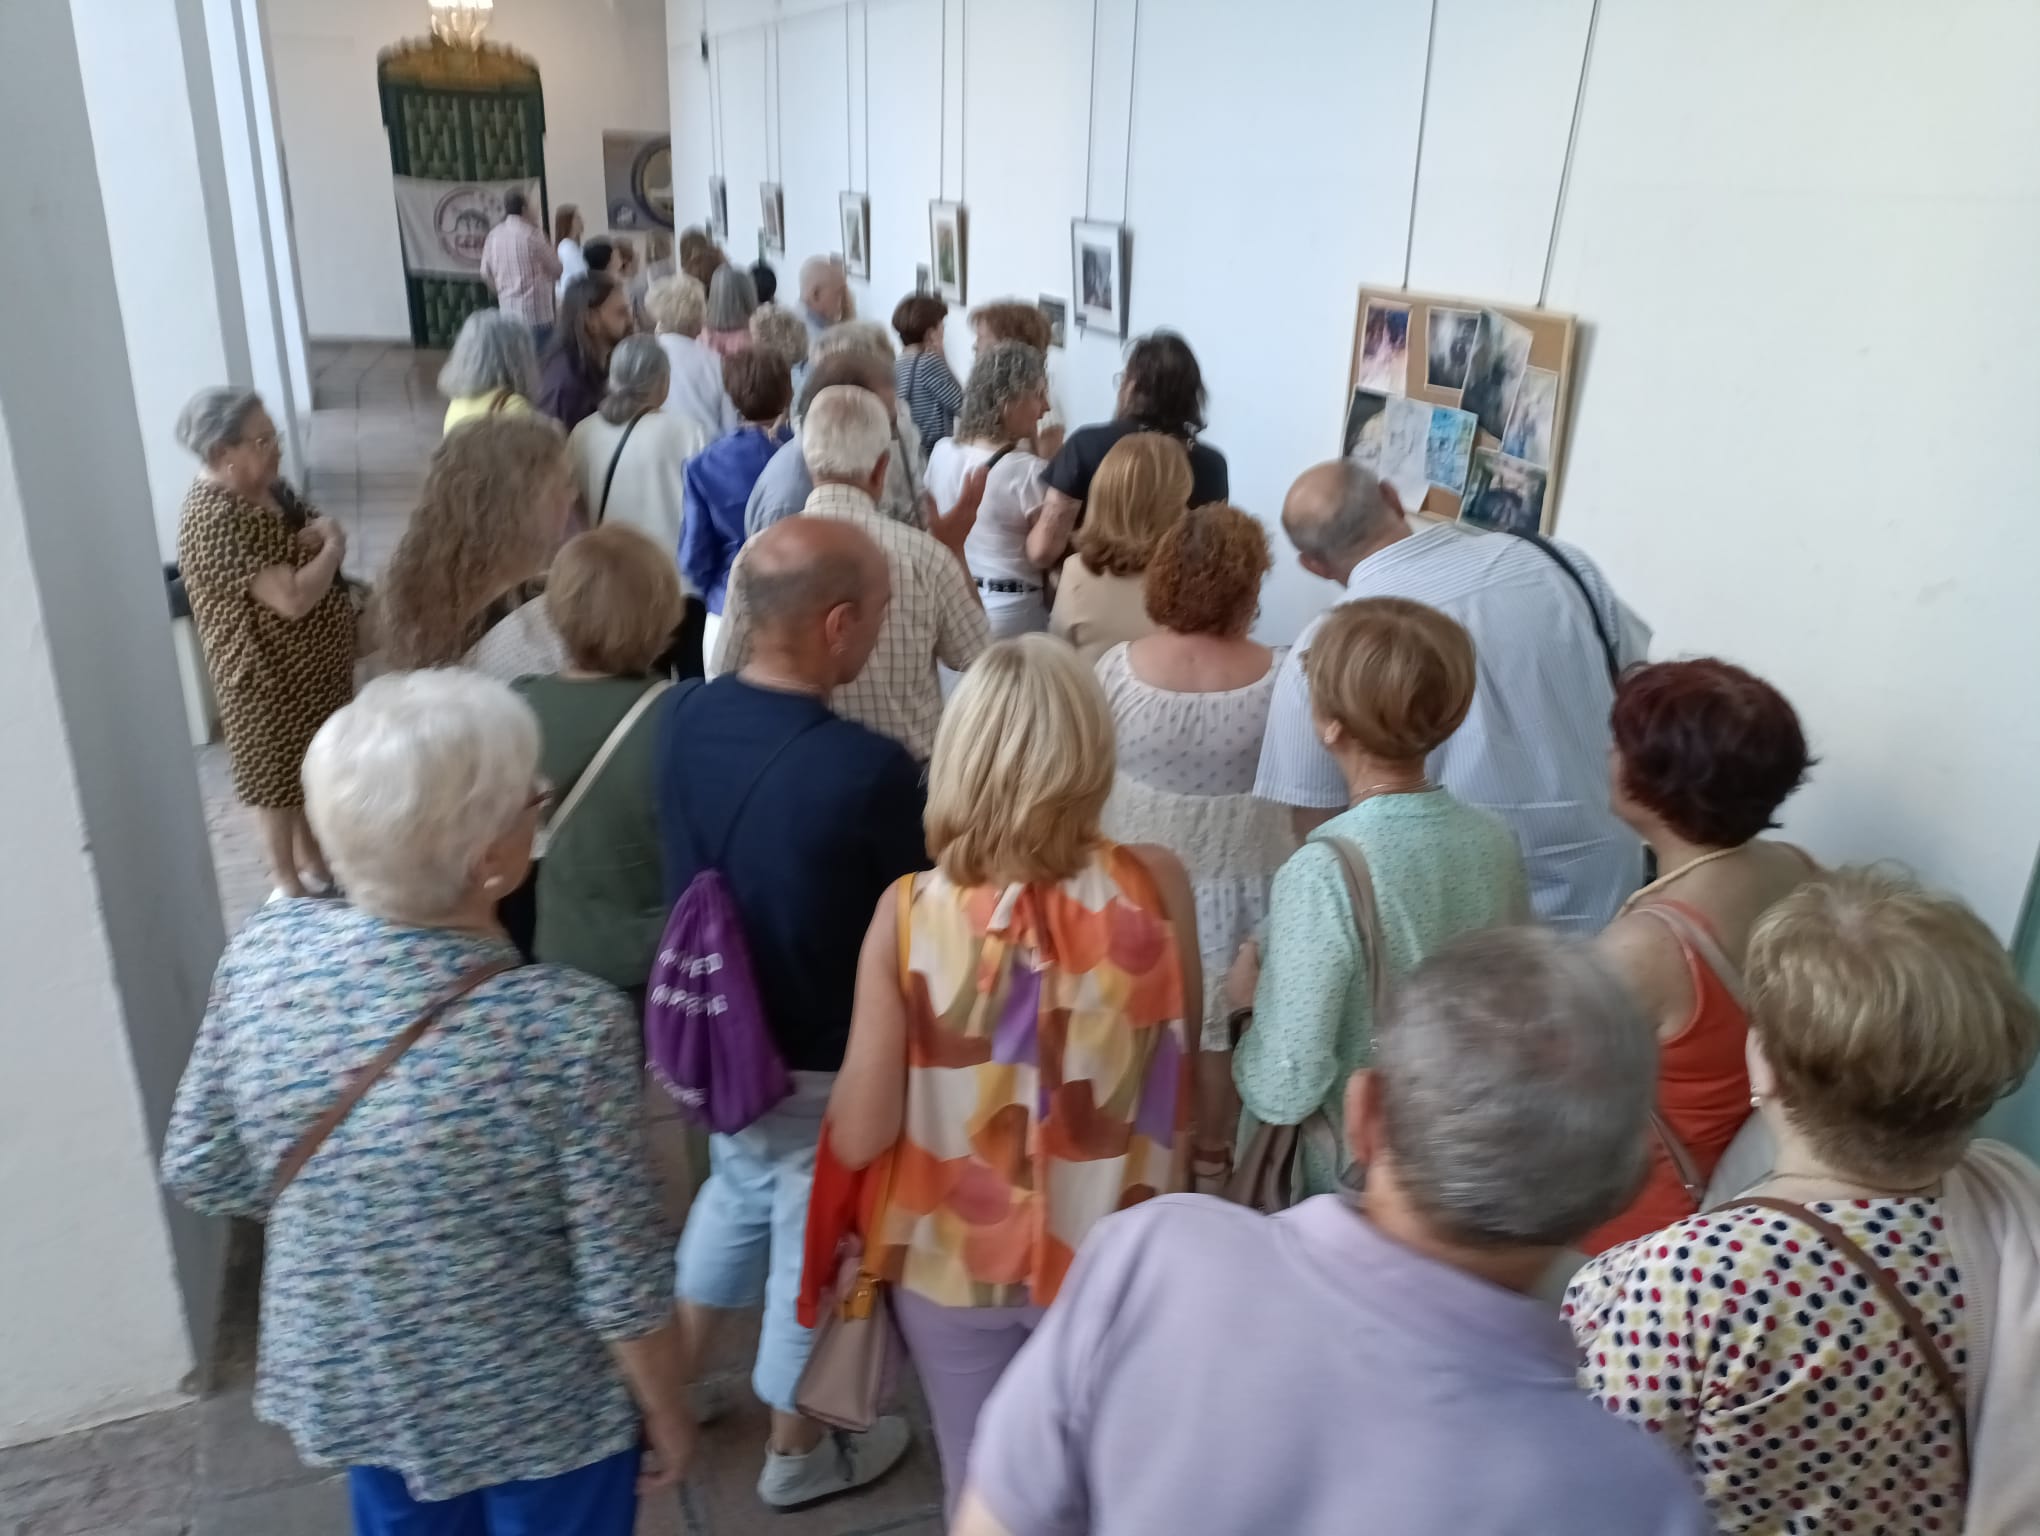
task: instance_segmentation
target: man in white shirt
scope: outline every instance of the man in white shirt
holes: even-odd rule
[[[885,483],[893,439],[893,421],[874,391],[846,384],[821,388],[809,406],[799,443],[815,486],[800,515],[848,521],[866,534],[885,556],[891,579],[891,601],[873,650],[855,680],[836,689],[830,703],[835,712],[899,742],[919,764],[929,760],[943,705],[937,663],[959,672],[968,668],[989,643],[988,622],[962,554],[983,493],[984,471],[973,473],[956,508],[934,519],[931,533],[881,515],[875,500]],[[709,671],[713,676],[736,671],[747,662],[752,622],[745,610],[743,573],[750,543],[732,565],[722,625]]]
[[[1608,762],[1614,670],[1645,658],[1651,631],[1619,601],[1598,569],[1575,548],[1441,523],[1410,524],[1392,490],[1358,463],[1340,460],[1314,466],[1296,481],[1284,504],[1283,523],[1306,571],[1342,586],[1346,600],[1397,596],[1434,606],[1459,621],[1474,639],[1479,670],[1474,703],[1460,730],[1431,756],[1430,775],[1463,801],[1490,809],[1509,823],[1523,847],[1536,912],[1559,929],[1592,934],[1604,926],[1642,879],[1642,846],[1609,809]],[[1255,787],[1258,797],[1293,808],[1300,831],[1323,821],[1346,804],[1344,780],[1316,733],[1302,661],[1318,625],[1314,620],[1285,658],[1277,683]]]

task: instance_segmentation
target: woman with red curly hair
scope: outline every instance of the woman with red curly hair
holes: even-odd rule
[[[1653,851],[1661,875],[1633,895],[1596,943],[1603,959],[1616,970],[1656,1024],[1660,1048],[1658,1103],[1650,1174],[1635,1202],[1581,1244],[1592,1254],[1658,1229],[1699,1209],[1693,1189],[1704,1187],[1751,1108],[1741,970],[1751,931],[1767,909],[1818,871],[1810,857],[1795,846],[1761,836],[1813,763],[1793,706],[1771,684],[1725,661],[1703,658],[1635,667],[1621,679],[1612,708],[1611,807]]]

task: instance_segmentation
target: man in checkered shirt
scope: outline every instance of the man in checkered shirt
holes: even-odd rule
[[[918,763],[929,759],[943,705],[937,663],[961,672],[970,665],[989,643],[988,623],[962,553],[984,488],[981,470],[966,484],[962,498],[947,515],[933,514],[927,532],[880,515],[875,501],[885,482],[893,434],[884,406],[870,390],[841,384],[818,391],[803,421],[801,438],[805,460],[815,485],[801,515],[846,521],[866,533],[884,554],[891,578],[892,599],[871,657],[855,681],[835,691],[830,702],[836,713],[900,742]],[[730,574],[728,603],[710,672],[715,675],[736,671],[747,659],[750,627],[742,599],[745,552],[740,552]]]
[[[497,297],[499,309],[529,325],[541,350],[549,340],[556,318],[556,288],[562,269],[557,253],[534,223],[526,194],[514,190],[506,193],[503,200],[505,216],[486,236],[480,260],[480,275]]]

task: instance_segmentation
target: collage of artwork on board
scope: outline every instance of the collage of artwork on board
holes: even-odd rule
[[[1352,390],[1342,436],[1343,454],[1366,465],[1392,488],[1406,509],[1521,533],[1548,530],[1555,509],[1552,491],[1576,324],[1571,317],[1546,311],[1514,311],[1405,293],[1389,295],[1363,290],[1356,332]]]

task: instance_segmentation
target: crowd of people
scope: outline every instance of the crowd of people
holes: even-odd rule
[[[2040,1051],[2040,1019],[1998,941],[1965,906],[1890,869],[1835,869],[1767,834],[1816,763],[1795,707],[1766,681],[1720,658],[1648,660],[1649,630],[1581,549],[1414,517],[1367,468],[1342,459],[1304,469],[1279,512],[1297,561],[1339,593],[1288,648],[1254,637],[1271,538],[1230,496],[1193,350],[1167,331],[1131,344],[1113,419],[1065,432],[1051,420],[1047,322],[1024,303],[980,308],[964,378],[950,371],[942,300],[912,294],[884,328],[859,320],[840,265],[812,259],[784,307],[771,268],[737,269],[697,230],[635,296],[569,208],[548,242],[516,206],[483,257],[499,304],[469,318],[445,365],[446,433],[397,551],[366,583],[344,577],[345,534],[280,480],[276,428],[247,391],[205,391],[178,424],[200,464],[179,549],[242,797],[260,818],[277,893],[231,941],[172,1117],[163,1177],[192,1206],[269,1222],[257,1406],[313,1462],[349,1468],[357,1531],[628,1533],[640,1494],[682,1478],[723,1397],[695,1380],[708,1339],[738,1309],[764,1308],[751,1386],[771,1416],[757,1492],[779,1509],[850,1493],[897,1465],[914,1437],[896,1412],[849,1424],[812,1412],[817,1324],[877,1295],[927,1401],[949,1513],[963,1536],[1192,1531],[1626,1532],[2013,1531],[2040,1523],[2040,1474],[2017,1443],[2040,1372],[2040,1171],[1975,1130]],[[670,913],[708,875],[730,903],[784,1085],[770,1108],[710,1135],[683,1231],[667,1231],[644,1149],[642,1024]]]

